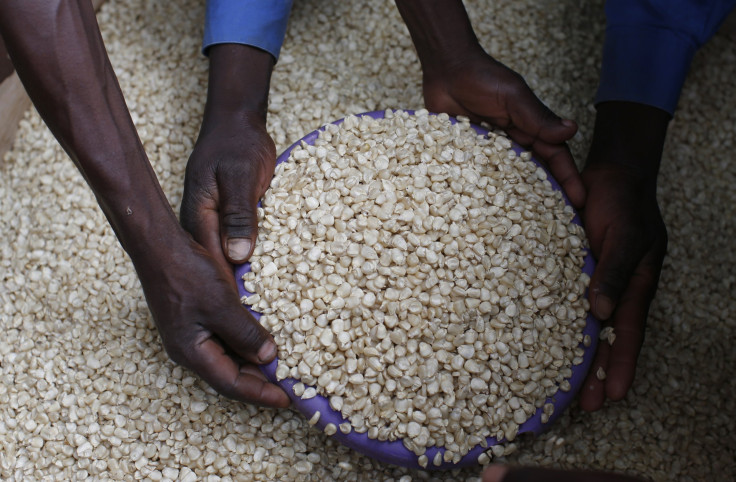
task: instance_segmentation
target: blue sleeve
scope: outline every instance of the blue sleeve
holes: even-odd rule
[[[203,45],[203,52],[206,56],[208,47],[216,44],[227,43],[235,43],[253,46],[269,52],[278,60],[279,54],[285,35],[292,0],[207,0]]]
[[[728,14],[736,5],[736,0],[606,0],[606,11],[607,23],[599,88],[596,97],[596,103],[615,100],[636,102],[654,106],[673,114],[692,60],[697,50],[712,37]]]

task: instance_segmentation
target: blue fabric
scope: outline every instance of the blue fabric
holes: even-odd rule
[[[292,0],[207,0],[203,46],[203,52],[206,56],[208,47],[216,44],[229,43],[235,43],[253,46],[269,52],[278,60],[281,47],[283,43],[290,11],[292,4]]]
[[[673,114],[676,108],[680,93],[692,60],[697,50],[713,36],[730,11],[736,7],[736,0],[606,0],[607,23],[599,88],[595,99],[596,103],[607,101],[632,101],[654,106]]]

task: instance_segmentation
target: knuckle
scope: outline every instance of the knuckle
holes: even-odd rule
[[[237,379],[231,380],[226,381],[221,379],[213,379],[206,381],[215,391],[224,396],[231,399],[236,398],[235,396],[237,383]]]
[[[229,342],[231,348],[243,355],[251,353],[256,353],[266,339],[266,335],[262,330],[260,326],[249,322],[239,323],[239,326],[237,330],[228,330],[236,333],[236,336],[232,337]]]
[[[624,289],[628,282],[630,277],[630,273],[619,267],[611,267],[604,273],[603,280],[603,284],[606,291],[612,294],[619,295]]]
[[[182,349],[181,345],[169,343],[165,343],[164,346],[166,352],[169,357],[175,364],[184,366],[188,367],[188,357],[186,356],[187,350]]]
[[[245,208],[237,212],[227,212],[222,215],[221,220],[223,226],[227,233],[232,236],[245,237],[249,237],[254,233],[256,228],[253,224],[253,213],[249,208]]]

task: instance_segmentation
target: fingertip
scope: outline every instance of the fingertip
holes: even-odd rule
[[[246,378],[252,377],[251,380],[258,380],[261,386],[259,396],[252,402],[267,406],[278,408],[285,408],[289,406],[291,402],[287,394],[277,385],[270,383],[264,373],[256,366],[248,364],[240,365],[240,374]],[[244,393],[243,397],[247,399],[248,395]]]
[[[627,379],[623,379],[620,377],[615,377],[609,376],[608,382],[606,385],[606,395],[610,400],[615,401],[619,401],[626,397],[632,382]]]
[[[576,122],[574,120],[570,119],[561,119],[561,124],[566,127],[570,128],[574,128],[577,132],[578,127]]]
[[[542,140],[549,143],[556,144],[562,143],[568,141],[577,133],[578,129],[577,123],[570,119],[550,119],[549,123],[539,131],[538,137]]]
[[[288,408],[291,402],[287,394],[282,389],[275,385],[269,383],[264,386],[262,393],[262,402],[269,406],[277,408]]]
[[[501,482],[509,470],[509,467],[501,464],[494,464],[489,466],[483,471],[482,478],[482,482]]]
[[[593,377],[593,379],[589,376],[586,380],[580,392],[580,407],[587,412],[594,412],[602,408],[605,398],[605,389],[602,383]]]
[[[212,330],[227,347],[242,360],[255,364],[264,364],[270,362],[276,356],[276,348],[272,336],[266,328],[262,326],[244,306],[235,306],[213,322]]]

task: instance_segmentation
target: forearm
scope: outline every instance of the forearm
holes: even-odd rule
[[[105,50],[91,3],[60,0],[29,0],[0,2],[0,30],[17,71],[37,109],[53,133],[87,180],[125,249],[135,258],[136,251],[149,251],[150,244],[171,235],[178,225],[144,152]]]
[[[228,44],[213,45],[209,50],[210,64],[207,100],[202,127],[202,135],[217,127],[222,122],[245,124],[255,121],[265,122],[267,113],[270,80],[275,61],[272,55],[260,49],[246,45]]]
[[[466,52],[472,52],[481,49],[473,30],[462,0],[396,0],[397,7],[409,31],[424,71],[429,72],[435,69],[440,69],[455,62]]]

